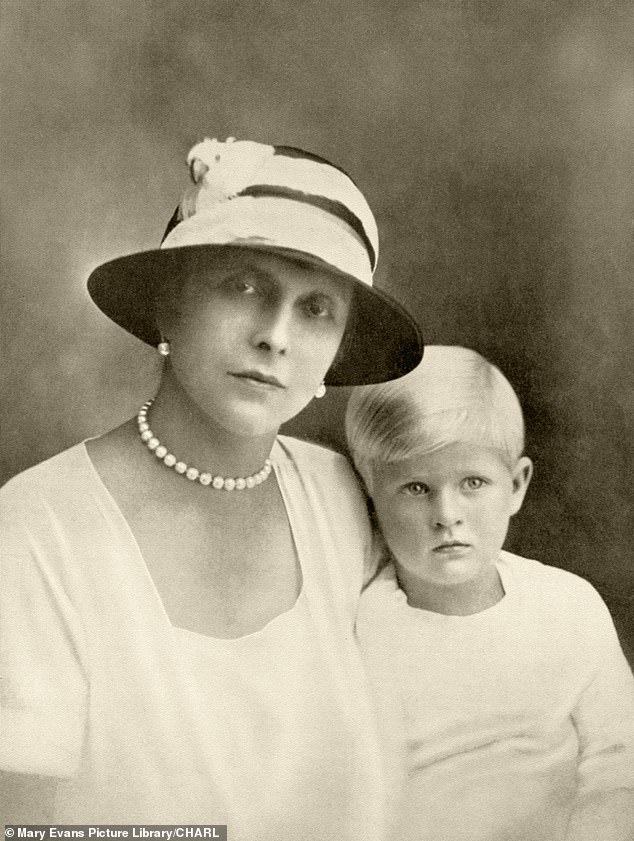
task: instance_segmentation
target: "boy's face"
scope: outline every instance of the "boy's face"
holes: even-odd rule
[[[455,443],[429,455],[374,467],[372,496],[382,532],[399,568],[409,576],[436,587],[474,583],[489,576],[491,567],[496,561],[505,539],[510,518],[521,506],[532,472],[531,460],[523,456],[512,471],[494,450],[469,444]]]

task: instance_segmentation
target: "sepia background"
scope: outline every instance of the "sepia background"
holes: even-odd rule
[[[4,0],[2,19],[3,109],[2,302],[2,481],[48,455],[124,421],[155,390],[159,364],[156,354],[99,315],[85,293],[85,279],[93,266],[116,255],[155,247],[188,179],[184,159],[191,145],[206,136],[243,138],[304,147],[342,164],[364,189],[377,216],[383,240],[378,281],[411,309],[429,342],[473,346],[502,368],[519,392],[529,428],[527,451],[537,465],[525,507],[513,524],[507,548],[587,576],[605,596],[630,654],[634,643],[634,579],[631,481],[634,473],[633,288],[630,266],[632,85],[630,3],[547,0],[345,0],[255,0]],[[291,425],[290,431],[342,447],[342,415],[346,394],[333,390]]]

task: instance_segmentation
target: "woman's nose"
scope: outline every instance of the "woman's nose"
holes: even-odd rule
[[[292,314],[289,308],[282,306],[276,306],[265,313],[260,311],[258,322],[253,334],[253,345],[262,350],[278,354],[285,354],[290,347],[291,321]]]
[[[437,528],[448,528],[462,523],[463,517],[458,497],[456,494],[449,491],[442,491],[437,494],[434,503],[432,511],[433,525]]]

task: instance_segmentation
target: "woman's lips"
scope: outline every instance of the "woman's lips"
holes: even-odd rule
[[[471,548],[469,544],[458,542],[447,542],[434,547],[433,552],[440,554],[445,554],[449,555],[456,554],[462,554]]]
[[[230,375],[244,381],[257,387],[279,389],[283,389],[286,387],[275,377],[266,373],[254,370],[246,370],[248,371],[234,372]]]

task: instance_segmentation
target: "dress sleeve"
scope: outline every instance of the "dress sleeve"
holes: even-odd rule
[[[384,569],[389,565],[391,558],[388,548],[377,524],[373,520],[372,525],[371,536],[366,553],[364,565],[364,572],[363,589],[369,586]]]
[[[34,501],[32,496],[13,492],[5,487],[0,494],[0,768],[10,772],[61,777],[71,776],[77,768],[81,751],[86,715],[86,684],[80,661],[81,633],[76,616],[67,596],[59,572],[59,560],[64,556],[64,535],[45,505]]]
[[[580,796],[597,792],[634,787],[634,677],[621,648],[609,611],[599,595],[591,586],[587,585],[587,610],[583,613],[587,640],[592,647],[594,658],[594,668],[573,714],[580,745],[580,757],[578,771]],[[583,637],[578,644],[583,645]]]

